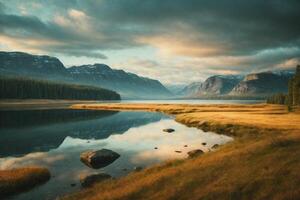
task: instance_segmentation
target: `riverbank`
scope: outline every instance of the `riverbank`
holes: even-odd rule
[[[300,195],[300,175],[299,171],[300,165],[300,112],[289,113],[284,106],[260,104],[248,105],[181,105],[159,104],[79,104],[70,107],[74,109],[126,110],[162,112],[173,115],[177,121],[190,126],[197,127],[206,131],[212,131],[236,137],[234,141],[221,147],[216,151],[205,154],[193,159],[175,161],[151,167],[117,180],[112,180],[97,184],[93,187],[65,197],[65,199],[297,199]]]

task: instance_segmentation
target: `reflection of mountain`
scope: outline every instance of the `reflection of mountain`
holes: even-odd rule
[[[85,113],[85,120],[79,120],[73,117],[68,121],[69,115],[64,117],[63,121],[56,120],[55,123],[50,122],[41,126],[39,124],[39,120],[36,121],[35,126],[26,127],[21,129],[15,128],[0,128],[0,157],[13,156],[20,156],[31,152],[48,151],[56,148],[64,141],[65,137],[70,136],[74,138],[89,139],[101,139],[109,137],[112,134],[121,134],[128,130],[129,128],[144,125],[151,122],[159,121],[162,116],[156,113],[132,112],[119,112],[119,113],[108,111],[99,111],[99,116],[92,112],[93,117],[90,117],[86,120],[87,115],[89,114]],[[13,116],[5,116],[9,119],[14,120]],[[44,122],[48,119],[39,119]],[[41,117],[50,116],[48,115],[44,115]],[[27,116],[27,113],[22,115]],[[28,112],[27,110],[22,112]],[[43,112],[48,112],[48,110]],[[24,124],[22,124],[23,128]]]
[[[55,123],[64,123],[64,122],[85,120],[97,118],[104,117],[118,113],[115,111],[108,111],[86,110],[81,110],[59,109],[52,109],[48,110],[26,110],[28,111],[20,110],[4,111],[0,111],[0,129],[9,128],[16,128],[18,129],[26,127],[34,127],[46,124],[47,125]]]

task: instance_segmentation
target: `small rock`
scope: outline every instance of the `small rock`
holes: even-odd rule
[[[193,158],[198,156],[204,153],[201,149],[197,149],[195,150],[190,151],[186,154],[188,154],[189,158]]]
[[[109,175],[104,173],[98,173],[100,174],[95,174],[87,176],[80,178],[80,182],[82,187],[89,187],[96,183],[109,179],[113,178]]]
[[[219,146],[219,144],[215,144],[210,148],[215,149],[217,149]]]
[[[81,153],[80,158],[81,161],[89,167],[91,168],[98,169],[106,166],[110,164],[120,157],[121,156],[117,153],[111,150],[106,149],[102,149],[97,151],[91,150],[93,151],[88,151]]]
[[[142,170],[143,168],[144,167],[137,166],[135,168],[134,166],[134,171],[138,172]]]
[[[184,145],[184,147],[188,147],[188,145]]]
[[[158,147],[154,147],[154,149],[158,149]]]
[[[171,128],[166,128],[168,129],[163,129],[164,132],[166,132],[170,133],[175,131],[175,130]]]
[[[179,153],[183,152],[181,151],[175,150],[177,151],[174,152]]]
[[[203,142],[202,145],[204,146],[208,143],[205,142]]]

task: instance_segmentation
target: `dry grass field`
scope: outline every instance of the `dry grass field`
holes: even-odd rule
[[[50,179],[50,173],[47,168],[31,166],[33,167],[27,167],[15,169],[5,170],[0,170],[0,199],[4,198],[6,196],[11,194],[15,194],[20,192],[25,191],[37,185],[45,182]]]
[[[63,197],[67,199],[82,199],[97,200],[104,199],[108,200],[121,199],[131,200],[136,199],[190,199],[247,199],[251,200],[258,199],[300,199],[300,113],[297,111],[289,113],[284,106],[262,104],[248,105],[193,105],[143,104],[101,104],[85,105],[72,105],[74,109],[138,110],[163,112],[175,116],[178,122],[201,129],[233,136],[235,140],[219,148],[215,151],[204,154],[193,159],[177,160],[150,167],[140,172],[134,172],[125,177],[96,184],[91,188]]]

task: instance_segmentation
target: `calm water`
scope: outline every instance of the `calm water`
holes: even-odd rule
[[[263,100],[211,100],[193,99],[183,99],[181,100],[122,100],[121,103],[151,103],[156,104],[154,103],[163,104],[249,104],[264,103],[267,101]]]
[[[169,117],[159,113],[137,112],[94,111],[54,109],[50,110],[0,111],[1,126],[0,127],[0,169],[6,169],[23,166],[34,165],[45,166],[50,170],[52,177],[48,182],[27,192],[10,199],[54,199],[60,195],[80,189],[79,176],[102,172],[109,174],[114,177],[119,177],[131,172],[135,166],[145,167],[151,165],[167,160],[187,157],[187,152],[196,148],[208,151],[211,146],[215,144],[222,144],[232,140],[232,138],[225,136],[199,130],[195,128],[189,128],[176,122]],[[113,150],[119,153],[121,157],[107,167],[97,170],[89,168],[79,161],[80,152],[91,149],[100,149],[105,148]],[[171,128],[175,129],[175,133],[166,133],[161,130],[165,128]],[[201,145],[202,142],[207,142],[206,146]],[[75,188],[69,185],[75,183]],[[182,153],[177,153],[174,151],[182,151]],[[188,144],[188,148],[183,146]]]

